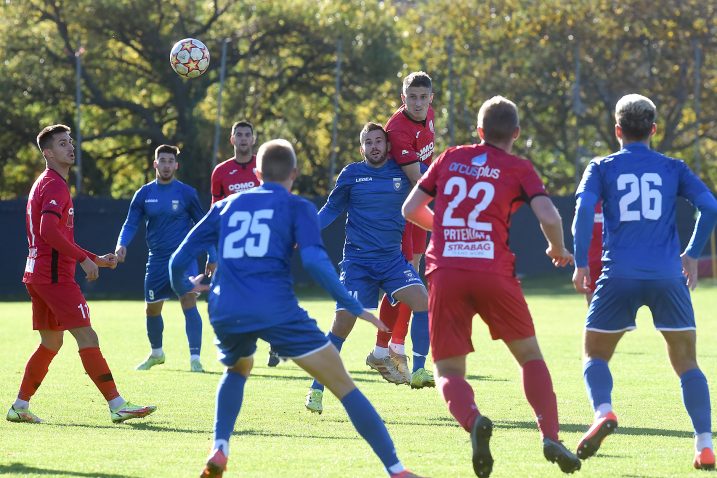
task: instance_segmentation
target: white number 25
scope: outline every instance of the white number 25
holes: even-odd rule
[[[260,221],[265,220],[269,220],[273,217],[274,211],[273,209],[258,210],[253,213],[246,211],[236,211],[229,218],[228,225],[231,229],[237,227],[239,229],[227,235],[224,241],[222,251],[223,257],[232,259],[244,257],[245,253],[247,257],[262,257],[267,253],[271,231],[267,224]]]

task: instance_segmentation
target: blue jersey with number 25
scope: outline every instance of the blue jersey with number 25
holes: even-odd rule
[[[663,155],[650,149],[642,143],[632,143],[608,157],[593,160],[588,166],[575,195],[591,194],[603,200],[603,272],[608,277],[618,277],[642,279],[657,279],[681,277],[680,242],[676,225],[676,205],[678,196],[684,197],[694,204],[698,197],[709,190],[684,162]]]
[[[295,319],[299,303],[294,293],[289,264],[296,244],[301,249],[314,246],[323,247],[318,221],[316,207],[308,201],[290,193],[280,185],[273,183],[266,183],[261,186],[216,202],[207,214],[193,229],[180,247],[183,260],[196,249],[201,250],[204,244],[218,244],[218,264],[209,295],[209,316],[212,324],[220,323],[234,332],[238,333],[261,329]]]

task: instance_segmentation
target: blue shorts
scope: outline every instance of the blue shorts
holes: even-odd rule
[[[367,309],[376,309],[378,305],[379,289],[383,290],[389,297],[392,304],[397,303],[393,295],[400,290],[413,285],[418,285],[425,287],[419,276],[412,265],[405,258],[401,252],[392,260],[381,262],[371,262],[352,259],[344,259],[340,264],[340,281],[349,292],[353,296]],[[341,310],[341,308],[337,306],[337,310]]]
[[[145,302],[150,303],[164,301],[176,296],[171,286],[168,263],[169,263],[169,256],[164,260],[151,260],[147,262],[144,286]],[[185,276],[196,276],[198,273],[198,267],[196,261],[192,261],[189,266]]]
[[[636,329],[635,319],[637,311],[643,305],[647,306],[651,311],[655,328],[664,331],[672,331],[695,330],[695,317],[685,278],[659,279],[651,280],[608,277],[601,276],[589,307],[586,322],[586,329],[599,332],[619,332]]]
[[[224,330],[221,324],[212,324],[216,335],[215,344],[218,349],[219,359],[224,365],[230,367],[236,363],[240,358],[249,357],[255,353],[257,340],[261,339],[270,344],[272,349],[281,357],[294,359],[309,355],[331,344],[324,333],[320,330],[315,320],[309,317],[305,310],[299,308],[291,321],[279,324],[263,329],[241,333]]]

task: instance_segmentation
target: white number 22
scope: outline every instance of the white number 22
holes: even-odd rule
[[[488,207],[494,196],[495,190],[494,186],[490,183],[486,182],[476,182],[467,193],[467,182],[464,177],[457,176],[453,176],[446,182],[443,194],[450,195],[457,187],[457,192],[455,196],[446,207],[443,217],[443,226],[462,227],[466,227],[466,220],[461,217],[453,217],[453,211],[467,196],[471,199],[477,199],[480,192],[484,192],[482,199],[477,203],[467,218],[467,224],[470,228],[481,231],[492,231],[492,224],[489,222],[480,222],[477,220],[479,215]]]
[[[662,186],[662,180],[659,174],[653,173],[644,173],[639,178],[634,174],[621,174],[617,179],[617,187],[619,191],[628,190],[627,194],[621,197],[619,202],[620,218],[620,222],[638,221],[642,218],[652,220],[656,220],[661,217],[662,209],[662,196],[660,190],[652,186]],[[631,210],[630,206],[638,200],[640,198],[640,210]]]
[[[260,221],[265,220],[269,220],[273,217],[274,209],[264,209],[258,210],[253,213],[246,211],[236,211],[229,218],[228,225],[231,229],[237,227],[239,229],[227,235],[224,241],[222,251],[223,257],[232,259],[244,257],[245,253],[247,257],[262,257],[267,253],[271,231],[267,224]],[[244,245],[239,245],[242,241]]]

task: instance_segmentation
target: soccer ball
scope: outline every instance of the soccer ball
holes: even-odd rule
[[[176,42],[170,53],[170,63],[174,71],[181,76],[185,78],[194,78],[203,74],[208,68],[210,59],[210,55],[208,49],[201,41],[191,38],[186,38]]]

